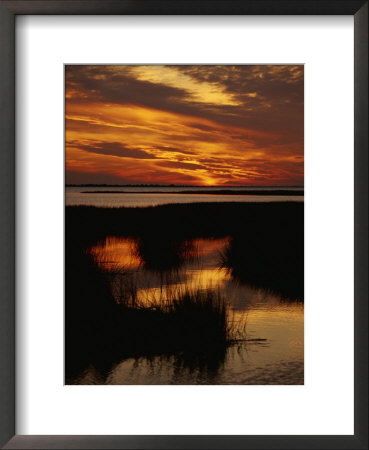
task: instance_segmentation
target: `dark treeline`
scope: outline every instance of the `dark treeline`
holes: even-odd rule
[[[64,186],[69,187],[198,187],[196,186],[182,185],[174,184],[67,184]]]
[[[293,191],[277,189],[259,190],[242,190],[218,189],[212,190],[196,190],[170,191],[166,192],[160,191],[144,191],[146,192],[138,191],[81,191],[81,193],[86,194],[144,194],[187,194],[222,195],[262,195],[285,196],[304,196],[304,190]]]
[[[65,187],[166,187],[164,188],[171,187],[191,188],[196,187],[201,189],[204,186],[194,185],[172,184],[149,184],[144,184],[66,184]],[[289,188],[304,188],[301,186],[260,186],[260,188],[282,188],[280,189]],[[250,186],[241,185],[237,186],[223,186],[225,189],[229,187],[232,188],[256,188],[259,186]],[[219,186],[208,186],[211,188],[222,188]]]

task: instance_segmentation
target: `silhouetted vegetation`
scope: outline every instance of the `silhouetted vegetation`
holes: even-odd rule
[[[292,230],[287,228],[276,229],[264,234],[264,240],[263,245],[252,235],[234,236],[222,255],[222,265],[228,269],[233,277],[244,283],[259,287],[265,288],[281,294],[287,299],[303,301],[304,295],[304,282],[303,235]]]
[[[85,242],[94,242],[108,235],[137,237],[146,236],[155,236],[181,239],[201,237],[218,237],[228,235],[246,233],[250,225],[258,226],[264,223],[268,224],[269,230],[276,226],[290,223],[301,228],[303,222],[304,204],[295,202],[257,203],[244,203],[240,202],[226,203],[213,202],[209,203],[169,204],[152,207],[138,208],[104,208],[88,206],[66,206],[66,231],[68,239],[81,239]],[[303,233],[303,228],[299,231]],[[259,238],[256,234],[254,238]]]
[[[71,206],[66,208],[66,239],[73,247],[87,247],[109,235],[134,237],[138,239],[140,255],[147,269],[165,270],[179,267],[190,250],[186,246],[190,239],[200,238],[232,236],[231,246],[223,256],[223,264],[242,282],[272,289],[287,297],[303,299],[304,283],[304,204],[292,202],[280,203],[211,203],[168,205],[144,208],[100,208],[84,206]]]
[[[180,268],[184,262],[193,259],[196,255],[196,250],[193,246],[192,242],[187,240],[169,239],[161,235],[155,239],[151,236],[147,234],[137,239],[137,247],[138,255],[144,264],[144,268],[161,272]]]
[[[269,196],[304,196],[304,190],[295,190],[297,191],[289,190],[278,189],[262,190],[239,190],[223,189],[203,190],[199,190],[166,191],[165,192],[161,191],[110,191],[106,190],[102,191],[82,191],[79,193],[88,194],[142,194],[177,194],[191,194],[218,195],[249,195],[256,196],[254,195]]]
[[[214,291],[201,291],[177,290],[172,292],[171,296],[153,303],[131,302],[131,292],[121,294],[119,304],[112,295],[109,274],[102,271],[86,252],[82,252],[68,261],[66,269],[66,379],[69,383],[88,366],[93,365],[103,375],[108,373],[114,363],[126,358],[152,357],[156,355],[175,356],[176,364],[190,369],[195,367],[201,370],[214,370],[224,362],[227,347],[238,341],[242,335],[242,328],[229,320],[229,311],[223,299]]]
[[[109,236],[134,237],[137,241],[137,249],[145,269],[162,272],[180,267],[183,261],[196,255],[195,249],[191,246],[191,239],[231,236],[230,245],[222,256],[223,265],[241,282],[274,290],[286,298],[303,300],[304,244],[304,204],[292,203],[210,203],[171,205],[143,208],[100,208],[84,206],[71,206],[66,208],[66,290],[65,313],[66,339],[66,381],[70,382],[91,364],[103,375],[110,371],[113,365],[125,358],[155,357],[174,358],[178,367],[216,372],[224,362],[228,347],[235,342],[237,330],[229,328],[228,312],[223,299],[214,291],[202,292],[177,291],[165,302],[140,304],[136,300],[136,286],[123,285],[119,303],[113,294],[110,276],[102,270],[88,253],[88,248]]]

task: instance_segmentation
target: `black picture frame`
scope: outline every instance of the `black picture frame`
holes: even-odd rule
[[[158,449],[368,449],[368,1],[362,0],[130,0],[23,0],[0,1],[0,218],[0,428],[0,446],[11,449]],[[354,269],[355,273],[354,290],[355,325],[354,374],[355,387],[354,398],[354,435],[342,436],[249,436],[136,436],[132,435],[118,436],[15,436],[15,304],[16,285],[15,274],[15,228],[16,224],[15,205],[15,16],[23,14],[81,14],[93,15],[116,14],[130,15],[134,14],[243,15],[354,15],[354,66],[355,71],[354,110],[355,118],[354,171],[354,222]]]

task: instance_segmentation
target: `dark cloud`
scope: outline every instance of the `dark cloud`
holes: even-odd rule
[[[77,100],[86,102],[101,101],[107,103],[130,104],[135,104],[154,107],[160,109],[166,109],[170,102],[178,102],[188,94],[185,91],[162,84],[156,84],[145,81],[140,81],[130,76],[129,66],[122,67],[119,75],[106,69],[112,66],[66,66],[66,85],[71,89],[76,88],[80,94]]]
[[[178,72],[169,74],[158,71],[151,81],[146,81],[151,72],[147,70],[141,80],[137,67],[131,66],[66,66],[66,109],[67,113],[66,128],[69,133],[68,147],[76,148],[89,153],[136,159],[138,164],[132,172],[132,177],[136,177],[137,169],[142,167],[142,181],[147,182],[173,182],[173,172],[164,168],[178,169],[176,182],[195,182],[201,179],[201,172],[219,175],[219,180],[224,175],[224,184],[256,183],[269,184],[303,184],[304,114],[304,66],[249,65],[217,66],[171,66]],[[128,109],[120,108],[115,109],[115,105],[127,105],[141,107]],[[115,163],[111,170],[119,170],[119,161],[110,159]],[[205,95],[201,97],[201,83],[208,83],[204,89]],[[122,161],[122,173],[125,178],[126,162]],[[177,114],[175,116],[157,113],[159,111]],[[182,173],[183,168],[193,171],[193,177],[188,172]],[[212,90],[217,93],[213,97],[208,93]],[[111,172],[112,180],[118,174]],[[115,142],[102,142],[105,138]],[[142,160],[153,160],[146,163]]]
[[[78,91],[80,96],[70,101],[102,101],[107,103],[134,104],[214,120],[220,123],[262,130],[268,129],[299,133],[303,132],[303,66],[170,66],[200,82],[209,82],[231,95],[241,104],[237,105],[211,105],[189,100],[188,91],[163,84],[137,80],[132,72],[132,66],[119,66],[119,73],[115,73],[110,66],[89,66],[66,66],[66,79],[67,89]],[[207,127],[193,123],[194,127],[203,130]]]
[[[122,144],[117,142],[100,142],[98,143],[88,144],[84,144],[72,143],[71,146],[85,151],[87,152],[105,155],[115,156],[124,158],[125,157],[140,159],[155,159],[156,157],[142,150],[130,148],[128,148]]]

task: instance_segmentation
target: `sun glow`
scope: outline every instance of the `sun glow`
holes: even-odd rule
[[[214,185],[303,184],[303,134],[299,129],[304,123],[288,110],[296,106],[287,97],[281,104],[278,91],[267,94],[263,87],[268,77],[291,91],[288,96],[299,94],[302,74],[300,69],[287,69],[285,65],[275,69],[270,66],[258,66],[257,70],[245,70],[246,66],[66,66],[66,157],[67,179],[78,180],[79,174],[98,174],[109,182],[109,178],[128,183],[148,183]]]

